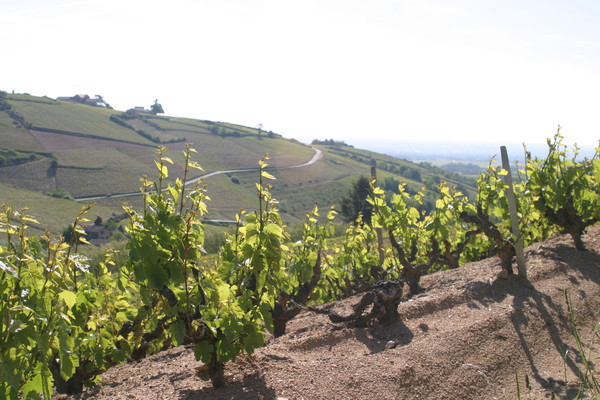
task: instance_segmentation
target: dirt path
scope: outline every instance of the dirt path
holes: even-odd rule
[[[436,273],[423,278],[424,293],[400,304],[401,322],[386,327],[353,328],[331,323],[325,315],[306,312],[290,322],[287,334],[271,341],[252,356],[245,356],[226,365],[228,385],[218,391],[196,374],[197,363],[190,349],[181,346],[136,363],[116,367],[104,373],[102,385],[72,399],[380,399],[516,399],[518,385],[522,399],[550,399],[553,393],[559,398],[574,398],[577,393],[580,362],[571,331],[566,295],[571,298],[576,322],[585,343],[590,343],[590,331],[597,322],[600,305],[600,227],[594,227],[583,240],[590,251],[577,252],[568,237],[560,236],[526,249],[530,283],[515,277],[505,281],[494,278],[500,269],[496,258],[468,264],[456,270]],[[358,296],[331,305],[338,313],[349,314]],[[531,388],[526,389],[526,378]]]
[[[187,181],[185,185],[191,185],[199,181],[213,176],[231,173],[239,173],[254,172],[258,171],[258,168],[244,168],[246,169],[223,170],[211,172]],[[97,196],[92,196],[76,198],[73,200],[80,201],[91,201],[111,197],[116,197],[114,198],[141,196],[140,190],[135,192],[114,194],[109,194]],[[322,152],[319,148],[312,147],[315,152],[312,158],[308,162],[298,165],[279,167],[277,169],[291,169],[304,167],[312,165],[322,158]],[[228,222],[236,222],[234,221],[225,221]]]

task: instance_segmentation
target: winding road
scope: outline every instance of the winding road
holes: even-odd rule
[[[200,180],[213,176],[223,174],[234,173],[255,172],[259,170],[258,168],[248,168],[244,169],[224,170],[211,172],[192,179],[185,183],[187,186],[195,183]],[[127,193],[111,194],[74,198],[77,201],[89,201],[107,198],[130,197],[143,195],[141,191]],[[277,169],[291,169],[309,166],[315,163],[322,158],[322,151],[316,147],[311,147],[314,151],[313,157],[307,162],[302,164],[284,167],[280,167]],[[269,167],[266,169],[273,169]]]

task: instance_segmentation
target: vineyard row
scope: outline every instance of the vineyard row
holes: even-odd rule
[[[301,239],[291,243],[268,182],[275,178],[266,171],[268,156],[260,160],[257,188],[257,211],[238,213],[236,231],[227,235],[217,258],[204,257],[204,230],[200,218],[207,212],[205,188],[199,182],[192,188],[185,185],[189,171],[200,167],[192,158],[195,150],[188,146],[185,151],[184,177],[166,185],[171,160],[158,149],[156,163],[158,174],[155,181],[143,180],[144,207],[140,211],[124,205],[128,218],[127,262],[118,264],[112,250],[98,266],[91,266],[77,251],[84,240],[85,214],[92,205],[85,205],[72,224],[73,230],[69,244],[46,235],[31,238],[25,230],[36,219],[5,204],[0,215],[0,230],[5,236],[5,245],[0,247],[0,398],[50,398],[54,392],[75,393],[98,380],[101,373],[113,365],[139,359],[166,348],[184,344],[193,346],[196,359],[206,364],[214,387],[224,385],[224,363],[264,345],[267,335],[284,335],[287,323],[304,309],[365,291],[352,316],[329,316],[340,321],[351,321],[355,326],[396,321],[404,284],[408,286],[409,296],[422,290],[418,282],[422,275],[440,269],[450,269],[494,254],[500,258],[500,276],[511,275],[516,243],[520,239],[527,245],[561,231],[570,233],[576,249],[585,250],[581,238],[586,228],[600,220],[600,162],[597,151],[594,158],[579,160],[576,148],[568,149],[559,133],[548,144],[548,155],[543,159],[527,158],[514,187],[521,234],[517,238],[511,231],[505,177],[508,172],[492,164],[480,177],[476,196],[472,200],[443,182],[438,186],[434,211],[418,211],[425,193],[409,194],[402,183],[390,197],[372,181],[368,204],[372,211],[369,221],[362,218],[348,225],[343,238],[333,238],[334,208],[321,217],[317,208],[307,213]]]

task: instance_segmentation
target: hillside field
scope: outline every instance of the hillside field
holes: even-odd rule
[[[341,145],[309,146],[275,133],[229,123],[145,114],[137,114],[21,94],[5,94],[6,101],[13,109],[0,112],[0,149],[19,151],[23,156],[31,155],[32,161],[0,167],[0,183],[10,186],[14,190],[25,190],[20,197],[29,198],[32,191],[41,194],[66,193],[77,199],[92,198],[100,209],[91,214],[122,213],[122,202],[140,206],[139,197],[113,197],[120,194],[139,193],[140,179],[144,176],[154,179],[157,174],[154,162],[158,145],[165,146],[164,155],[173,160],[167,182],[183,176],[183,151],[187,142],[198,151],[193,160],[202,166],[203,171],[191,171],[187,178],[194,178],[220,171],[224,173],[203,179],[211,200],[206,218],[232,220],[240,209],[252,210],[257,207],[255,184],[258,180],[256,168],[260,159],[268,154],[270,171],[277,179],[270,183],[275,197],[279,200],[284,220],[292,225],[299,222],[314,205],[324,210],[333,205],[338,206],[359,176],[370,176],[372,165],[378,166],[378,181],[405,182],[414,193],[426,185],[433,192],[440,180],[445,180],[467,193],[473,193],[475,181],[436,168],[415,164],[377,153]],[[34,217],[47,212],[49,208],[41,204],[46,196],[29,205]],[[45,227],[53,232],[60,232],[65,224],[43,216],[50,224]],[[297,168],[290,168],[307,163],[315,155],[316,147],[322,151],[322,157],[313,164]],[[19,207],[19,195],[11,194],[7,201],[16,201]],[[80,205],[73,204],[72,209],[78,209]]]

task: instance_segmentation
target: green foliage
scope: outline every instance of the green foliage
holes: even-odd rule
[[[491,252],[497,254],[500,259],[502,269],[507,276],[513,274],[512,260],[515,255],[515,245],[517,238],[511,230],[509,208],[506,193],[508,187],[503,178],[509,173],[500,167],[494,167],[491,162],[486,173],[481,175],[478,181],[478,189],[474,205],[468,205],[460,214],[461,220],[470,225],[487,237],[487,243],[481,242],[483,254]],[[520,225],[522,236],[533,239],[538,237],[535,229],[538,225],[531,219],[537,217],[531,210],[531,198],[524,195],[524,184],[514,185],[514,190],[517,201],[517,211],[520,217]]]
[[[53,192],[49,194],[49,195],[53,197],[62,199],[73,200],[73,196],[66,190],[63,188],[58,188]]]
[[[481,247],[472,245],[474,237],[481,232],[478,228],[470,230],[466,229],[460,218],[461,213],[465,212],[470,206],[468,200],[463,194],[452,187],[448,187],[446,183],[442,181],[438,187],[439,197],[435,203],[435,210],[432,214],[430,220],[426,226],[426,229],[431,232],[430,239],[438,252],[437,256],[438,258],[437,262],[441,267],[456,268],[466,262],[472,261],[481,256]],[[478,251],[472,251],[473,248],[478,249]]]
[[[406,192],[404,185],[399,185],[398,194],[393,194],[388,205],[385,198],[383,190],[377,187],[373,188],[373,195],[370,200],[376,211],[373,221],[373,226],[384,230],[387,234],[398,262],[402,267],[402,276],[409,285],[411,295],[420,291],[419,283],[420,275],[430,269],[437,261],[437,247],[435,242],[432,238],[432,230],[425,229],[430,225],[431,215],[422,214],[417,207],[422,204],[424,195],[421,191],[413,196]]]
[[[143,207],[138,211],[131,206],[124,206],[129,218],[126,260],[118,261],[118,253],[110,251],[92,262],[79,253],[79,244],[85,242],[83,225],[90,222],[83,216],[92,205],[84,206],[65,232],[64,242],[52,239],[48,233],[38,238],[25,235],[26,228],[38,223],[24,212],[5,205],[0,214],[0,230],[5,236],[0,255],[0,398],[50,398],[54,387],[60,392],[75,392],[96,381],[99,374],[113,364],[143,357],[171,345],[192,344],[196,358],[206,364],[215,387],[224,384],[224,363],[263,345],[268,331],[276,336],[285,332],[285,324],[308,304],[319,304],[371,289],[379,281],[401,278],[409,285],[411,294],[418,293],[420,275],[437,269],[453,268],[496,251],[505,270],[510,269],[516,237],[510,230],[504,169],[491,166],[480,178],[474,204],[468,201],[467,196],[445,181],[428,180],[429,187],[416,192],[393,178],[383,180],[383,187],[355,182],[355,197],[369,206],[371,224],[365,222],[360,211],[354,215],[358,222],[348,225],[342,238],[333,239],[335,211],[331,209],[322,219],[316,206],[306,216],[292,243],[268,182],[276,179],[267,171],[269,156],[260,159],[256,196],[259,208],[251,212],[239,211],[235,232],[226,235],[217,258],[205,258],[205,231],[200,219],[207,211],[207,191],[198,181],[191,189],[186,183],[193,170],[201,167],[190,159],[195,150],[188,144],[183,154],[183,179],[169,179],[173,159],[159,146],[155,163],[157,180],[142,179]],[[528,162],[526,178],[514,186],[524,243],[529,244],[553,232],[548,223],[567,205],[573,208],[584,222],[598,217],[598,181],[600,169],[598,158],[580,161],[564,157],[557,138],[546,160]],[[423,209],[427,196],[433,200],[430,213]],[[386,235],[388,243],[378,243],[381,230]]]
[[[319,213],[316,206],[313,210],[306,214],[305,220],[302,226],[303,230],[300,239],[291,244],[291,251],[286,260],[288,277],[284,282],[283,289],[286,293],[298,294],[298,290],[310,283],[315,276],[315,265],[320,262],[319,259],[324,251],[328,250],[327,239],[334,235],[334,227],[333,222],[337,213],[332,206],[327,214],[323,224],[319,223]],[[307,297],[304,301],[304,305],[311,298],[319,302],[321,302],[325,296],[324,291],[326,287],[326,283],[317,278],[317,282],[321,281],[322,283],[315,293],[307,293]]]
[[[4,398],[18,399],[20,395],[33,398],[39,393],[48,398],[52,392],[53,380],[49,367],[54,353],[53,344],[58,351],[59,327],[63,319],[69,320],[67,313],[68,307],[65,301],[60,301],[59,295],[63,292],[62,279],[58,279],[56,272],[62,274],[64,267],[63,262],[53,262],[47,265],[38,242],[25,237],[26,222],[36,222],[22,211],[15,211],[5,203],[1,216],[0,232],[6,235],[6,246],[0,247],[0,346],[0,361],[1,367],[0,392]],[[13,218],[17,219],[18,223],[13,225]]]
[[[242,211],[236,217],[239,223],[235,233],[227,236],[221,254],[222,263],[218,270],[224,280],[237,289],[239,295],[247,298],[245,307],[251,314],[262,315],[265,320],[266,329],[273,331],[272,319],[267,315],[274,306],[279,294],[279,289],[285,280],[284,255],[290,249],[284,244],[287,238],[280,215],[277,208],[277,201],[271,196],[270,185],[265,183],[265,179],[275,179],[265,170],[269,156],[265,156],[259,163],[259,180],[257,184],[259,209],[251,213],[246,214]]]
[[[386,192],[398,193],[398,189],[401,183],[399,180],[393,177],[389,176],[388,176],[384,178],[383,183],[381,186]]]
[[[322,272],[324,281],[317,289],[323,301],[331,301],[346,297],[365,290],[379,279],[378,271],[373,268],[379,266],[379,257],[377,253],[377,239],[375,230],[370,226],[365,224],[355,223],[347,226],[342,241],[331,246],[332,253],[326,256],[326,266]]]
[[[171,159],[163,156],[161,147],[156,165],[158,172],[157,182],[144,181],[144,210],[141,215],[129,207],[130,223],[128,232],[131,236],[129,244],[130,251],[129,274],[140,286],[140,292],[146,292],[145,305],[150,308],[154,316],[150,322],[155,334],[145,337],[154,340],[168,337],[177,344],[188,342],[194,343],[196,358],[209,365],[209,373],[216,387],[223,384],[223,367],[225,362],[234,359],[242,350],[251,353],[253,349],[264,344],[264,322],[269,327],[269,311],[273,307],[282,273],[283,235],[281,221],[263,179],[273,177],[265,171],[266,159],[261,160],[259,191],[260,210],[246,216],[243,227],[239,229],[233,241],[226,242],[222,255],[222,266],[218,269],[203,268],[198,261],[203,251],[203,228],[199,219],[206,211],[204,190],[198,186],[185,194],[185,179],[189,167],[200,168],[189,159],[192,149],[188,146],[185,156],[186,161],[184,179],[163,187],[163,182],[168,176],[167,163],[172,163]]]
[[[360,214],[362,223],[370,224],[373,211],[371,204],[367,200],[371,194],[370,183],[369,179],[365,176],[360,176],[353,184],[348,197],[343,198],[341,202],[341,213],[347,221],[356,221]]]
[[[172,159],[163,155],[164,147],[158,149],[158,159],[155,163],[158,171],[158,180],[154,184],[143,178],[144,209],[140,214],[127,205],[125,208],[131,219],[127,231],[130,236],[129,245],[129,259],[127,270],[131,278],[140,285],[140,291],[147,291],[143,299],[146,306],[161,306],[160,312],[170,319],[176,319],[180,312],[186,317],[188,334],[192,334],[191,317],[195,304],[199,303],[203,295],[199,281],[192,283],[193,271],[198,275],[197,261],[201,256],[204,233],[198,218],[206,212],[204,189],[197,186],[186,194],[184,180],[177,179],[174,184],[162,185],[168,176],[168,169],[166,163],[173,164]],[[185,167],[186,175],[189,168],[200,168],[190,160],[190,154],[195,151],[188,146],[185,153],[186,163]]]
[[[600,148],[597,148],[594,157],[578,161],[578,147],[573,148],[570,157],[568,147],[563,144],[563,137],[559,131],[552,140],[548,139],[549,152],[544,160],[528,160],[527,167],[528,180],[527,187],[534,199],[535,208],[553,224],[568,232],[574,240],[576,248],[580,250],[585,250],[581,237],[587,227],[600,220],[600,161],[599,156]]]
[[[164,110],[161,104],[159,103],[158,102],[157,98],[151,107],[151,110],[152,114],[156,115],[157,114],[163,114],[164,112]]]
[[[0,111],[7,111],[11,110],[12,107],[11,106],[7,101],[6,103],[6,92],[2,91],[0,91]]]
[[[0,149],[0,167],[16,165],[34,161],[38,159],[37,155],[33,153],[22,152],[9,149]],[[1,108],[1,102],[0,105]]]
[[[40,238],[26,236],[27,225],[37,222],[22,211],[17,211],[4,204],[0,220],[0,231],[6,235],[6,246],[0,247],[0,369],[0,392],[3,398],[50,398],[54,385],[61,392],[80,391],[83,382],[90,382],[110,364],[125,359],[125,354],[116,347],[116,314],[112,305],[118,294],[115,280],[106,265],[111,263],[109,256],[96,276],[88,275],[88,266],[85,259],[76,254],[76,246],[82,239],[78,236],[83,233],[81,225],[87,220],[82,216],[90,207],[84,206],[72,225],[73,233],[69,243],[51,240],[46,234]]]
[[[324,294],[323,290],[322,269],[323,252],[327,251],[326,239],[332,235],[334,231],[333,221],[336,214],[332,207],[328,213],[324,223],[320,225],[319,220],[318,208],[316,206],[311,212],[307,213],[301,239],[291,244],[291,250],[286,258],[286,278],[282,283],[277,301],[271,312],[273,319],[273,331],[275,338],[285,334],[287,323],[297,315],[310,301],[319,303],[323,301]]]
[[[453,162],[441,166],[440,168],[446,171],[463,174],[464,175],[472,175],[479,176],[483,169],[483,168],[477,165],[472,163]]]

